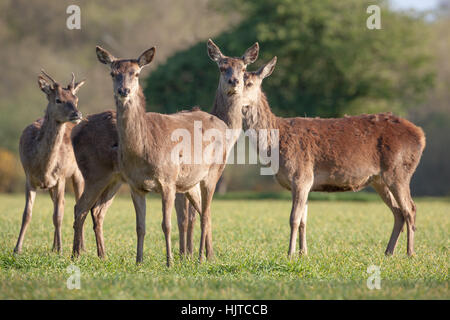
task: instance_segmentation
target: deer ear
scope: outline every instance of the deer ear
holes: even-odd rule
[[[156,48],[154,47],[152,47],[141,54],[137,60],[138,63],[141,68],[150,63],[153,59],[155,54]]]
[[[257,72],[259,75],[261,79],[263,79],[271,75],[275,67],[277,61],[277,57],[275,56],[274,58],[265,65],[258,70]]]
[[[38,79],[38,83],[39,87],[42,91],[48,95],[52,92],[53,88],[47,81],[46,79],[45,79],[41,76],[39,76]]]
[[[257,41],[254,45],[247,49],[242,58],[243,59],[245,64],[247,65],[252,63],[255,62],[258,57],[259,51],[259,45]]]
[[[104,64],[109,65],[114,61],[116,60],[116,58],[106,50],[100,47],[101,46],[96,46],[96,51],[97,57],[100,62]]]
[[[217,45],[210,39],[209,39],[207,43],[207,51],[209,56],[213,61],[218,62],[223,56],[223,55]]]
[[[76,83],[75,84],[72,90],[71,89],[72,93],[73,94],[75,95],[81,87],[82,86],[83,86],[86,81],[85,79],[81,81]]]

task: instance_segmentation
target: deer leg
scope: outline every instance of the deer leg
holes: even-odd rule
[[[416,207],[411,197],[408,183],[397,183],[389,187],[389,188],[398,204],[401,211],[407,227],[407,253],[409,257],[415,254],[414,249],[414,233],[416,228],[415,223]]]
[[[55,252],[61,253],[62,249],[62,238],[61,229],[64,213],[64,205],[65,201],[64,198],[65,180],[61,179],[55,187],[50,191],[53,195],[52,197],[54,204],[53,223],[55,228],[54,235],[54,241],[52,251],[57,251]]]
[[[188,255],[191,256],[193,255],[194,245],[194,230],[196,218],[196,211],[201,215],[201,192],[200,187],[201,186],[197,185],[190,190],[186,195],[189,200],[190,204],[188,210],[189,210],[188,215],[188,222],[187,241],[187,245]]]
[[[194,249],[194,230],[196,218],[196,211],[193,205],[189,203],[188,214],[188,221],[187,242],[187,252],[190,257],[192,257]]]
[[[303,214],[305,211],[305,206],[310,188],[311,184],[301,183],[294,183],[291,189],[293,199],[291,212],[290,219],[290,229],[291,227],[290,241],[288,255],[291,259],[293,257],[296,249],[297,236]]]
[[[142,263],[143,259],[143,249],[144,241],[146,230],[145,222],[146,214],[146,205],[145,194],[141,192],[132,189],[131,194],[136,214],[136,221],[137,243],[137,249],[136,262],[137,264]]]
[[[55,212],[56,194],[56,193],[53,187],[52,189],[49,189],[48,191],[54,206],[54,212]],[[56,230],[55,228],[53,240],[52,251],[55,251],[56,243]],[[53,222],[54,224],[54,218],[52,215]],[[54,213],[53,214],[54,216]]]
[[[391,210],[393,214],[394,218],[394,225],[391,236],[386,249],[385,255],[393,255],[396,246],[398,241],[399,236],[403,228],[405,220],[401,211],[398,205],[388,187],[380,180],[376,180],[372,185],[372,186],[386,204]]]
[[[76,203],[79,200],[83,192],[84,186],[84,180],[82,175],[80,171],[77,170],[72,177],[72,183],[75,195]],[[81,241],[81,251],[85,251],[84,231],[85,230],[82,230]]]
[[[307,251],[306,232],[307,215],[308,207],[308,203],[306,202],[304,209],[304,211],[300,220],[299,234],[300,242],[299,244],[300,248],[300,252],[299,250],[300,255],[307,255]]]
[[[20,254],[22,250],[22,247],[25,234],[29,223],[30,223],[32,215],[32,210],[36,194],[36,190],[35,190],[30,187],[28,182],[27,181],[26,186],[25,196],[26,202],[25,207],[23,213],[22,219],[22,223],[18,239],[15,247],[14,252]]]
[[[193,234],[195,225],[196,215],[196,210],[201,214],[201,206],[200,191],[197,185],[188,192],[184,194],[178,193],[176,194],[175,203],[175,209],[176,207],[178,225],[180,236],[180,255],[183,257],[192,256],[193,252],[193,241],[194,239]]]
[[[102,193],[110,182],[110,178],[108,177],[101,180],[93,181],[86,181],[85,188],[82,195],[75,205],[74,212],[74,234],[73,251],[72,258],[75,258],[79,256],[81,249],[81,245],[83,238],[83,228],[84,222],[89,210],[93,207],[96,202],[98,198]]]
[[[171,237],[171,214],[173,209],[176,191],[174,187],[170,186],[166,187],[163,187],[162,194],[162,206],[163,212],[162,229],[164,233],[165,237],[166,245],[166,253],[167,267],[170,267],[172,263]]]
[[[190,203],[193,207],[193,209],[197,211],[200,215],[202,211],[202,200],[201,189],[199,185],[197,185],[191,189],[187,192],[185,194]]]
[[[115,195],[120,187],[122,183],[119,181],[113,181],[105,190],[99,198],[95,205],[91,210],[91,213],[93,221],[93,226],[96,238],[97,250],[98,258],[105,259],[105,249],[103,233],[103,221],[105,216],[108,209],[112,203]]]
[[[183,194],[177,192],[175,199],[175,204],[179,234],[179,253],[181,257],[186,257],[186,248],[187,236],[189,213],[189,203],[187,197]]]
[[[193,252],[193,234],[195,223],[196,218],[196,214],[195,210],[193,206],[189,201],[194,201],[199,208],[200,199],[196,200],[190,200],[187,194],[176,193],[175,206],[177,214],[178,227],[180,236],[180,255],[183,257],[192,256]]]
[[[72,177],[72,184],[74,189],[75,197],[75,198],[77,202],[80,198],[83,192],[84,186],[84,180],[82,175],[78,170]]]
[[[212,243],[207,244],[207,236],[209,238],[208,242],[212,240],[211,235],[212,230],[211,230],[210,207],[215,188],[215,184],[208,183],[202,182],[200,186],[201,190],[202,213],[201,216],[201,236],[199,254],[199,261],[202,262],[203,260],[203,255],[205,246],[208,245],[209,249],[207,256],[208,259],[213,257]]]

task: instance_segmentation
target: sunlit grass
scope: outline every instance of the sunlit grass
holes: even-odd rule
[[[68,290],[66,284],[69,274],[66,269],[72,262],[70,258],[73,233],[72,227],[74,198],[66,199],[66,215],[63,226],[63,252],[61,256],[50,251],[53,237],[52,204],[46,192],[37,195],[32,221],[26,235],[22,255],[15,257],[12,253],[18,235],[24,202],[24,195],[0,195],[0,299],[256,299],[450,299],[448,287],[449,233],[449,201],[418,200],[416,243],[416,257],[406,257],[406,234],[401,235],[395,256],[386,258],[383,253],[393,225],[392,215],[382,202],[311,201],[309,206],[308,225],[309,256],[290,260],[286,257],[289,233],[290,200],[214,200],[213,205],[213,234],[216,257],[214,261],[198,264],[196,257],[189,261],[181,260],[176,253],[174,267],[166,269],[164,237],[161,228],[161,203],[156,197],[147,201],[147,231],[144,250],[144,263],[137,267],[135,263],[136,243],[134,208],[128,196],[116,199],[109,211],[104,224],[107,259],[103,261],[96,257],[95,241],[89,216],[86,221],[86,252],[74,264],[81,269],[81,290]],[[381,290],[369,290],[366,285],[369,265],[378,265],[381,269]],[[173,250],[178,252],[178,233],[173,213]],[[199,228],[197,223],[196,248],[199,240]]]

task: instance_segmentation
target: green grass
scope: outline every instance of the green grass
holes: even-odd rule
[[[347,201],[370,202],[374,201],[376,202],[380,201],[380,197],[374,192],[363,191],[359,192],[337,192],[333,193],[323,192],[311,192],[308,198],[311,201]],[[214,199],[227,200],[261,200],[265,199],[276,200],[291,200],[291,193],[287,191],[261,192],[249,191],[232,191],[222,195],[216,194]],[[421,200],[433,201],[448,202],[450,205],[450,197],[422,197]],[[158,197],[158,194],[151,194],[151,197]]]
[[[63,225],[63,255],[50,252],[53,237],[52,206],[47,193],[38,193],[32,220],[26,235],[22,255],[14,256],[12,252],[18,235],[24,202],[24,195],[0,195],[0,299],[398,299],[450,299],[448,274],[449,250],[449,201],[417,200],[418,210],[416,240],[416,257],[406,257],[406,232],[401,234],[396,253],[392,258],[383,255],[393,224],[392,214],[382,202],[311,201],[309,206],[308,225],[309,256],[290,260],[286,256],[289,233],[290,200],[226,200],[216,199],[213,203],[213,235],[216,260],[198,265],[197,259],[182,261],[176,253],[173,268],[166,268],[164,238],[161,228],[161,205],[159,199],[152,198],[147,201],[147,233],[144,250],[144,264],[135,266],[135,216],[130,197],[122,197],[115,200],[106,218],[104,227],[108,258],[104,262],[97,258],[90,216],[86,221],[86,253],[74,263],[81,269],[81,290],[68,290],[65,284],[69,275],[66,268],[73,263],[70,258],[71,248],[74,198],[66,198],[66,215]],[[381,290],[369,290],[366,285],[367,269],[371,264],[381,267]],[[173,213],[173,250],[178,251],[178,235],[175,217]],[[197,221],[196,232],[196,246],[198,247],[199,229]]]

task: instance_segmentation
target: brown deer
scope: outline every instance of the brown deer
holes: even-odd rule
[[[290,218],[291,235],[288,254],[292,257],[295,252],[297,234],[300,229],[300,253],[307,254],[306,233],[306,214],[304,208],[309,192],[314,191],[336,192],[343,191],[358,191],[369,185],[373,187],[394,214],[394,227],[385,254],[392,255],[405,221],[407,226],[407,255],[414,255],[414,240],[416,208],[410,194],[410,180],[419,162],[425,146],[425,135],[421,128],[404,119],[388,113],[355,116],[333,119],[307,118],[281,118],[272,113],[267,99],[261,88],[262,80],[273,72],[276,62],[275,58],[255,72],[246,72],[245,77],[245,86],[243,96],[244,105],[243,109],[244,129],[277,129],[279,133],[279,170],[276,177],[280,185],[292,192],[293,203]],[[270,147],[268,142],[265,147]]]
[[[103,221],[106,213],[113,200],[116,193],[124,181],[120,174],[117,151],[118,147],[118,137],[117,130],[116,111],[109,110],[104,112],[88,116],[72,130],[72,142],[78,166],[84,178],[85,186],[84,191],[80,199],[77,203],[76,209],[80,210],[82,204],[84,210],[91,210],[94,231],[96,237],[97,253],[100,258],[105,258],[105,248],[103,234]]]
[[[259,44],[256,42],[252,47],[248,48],[242,57],[234,58],[223,55],[218,46],[210,39],[207,41],[207,51],[208,55],[213,61],[217,63],[221,75],[212,110],[212,114],[225,121],[229,129],[239,130],[233,140],[230,141],[229,148],[234,145],[242,128],[242,105],[238,102],[242,102],[242,98],[237,99],[237,94],[229,95],[229,84],[233,81],[243,83],[243,79],[238,74],[239,69],[246,70],[247,65],[251,64],[257,60],[259,52]],[[182,195],[177,195],[175,203],[180,234],[180,253],[185,254],[192,255],[193,251],[193,238],[194,226],[196,218],[195,209]],[[230,74],[236,74],[235,80],[230,79]]]
[[[85,81],[75,83],[75,78],[73,72],[71,81],[65,89],[42,70],[43,76],[38,76],[38,84],[41,90],[46,94],[48,103],[44,118],[39,119],[24,129],[20,139],[20,157],[26,176],[26,202],[19,236],[14,252],[21,253],[23,241],[27,227],[31,220],[33,205],[37,188],[49,190],[54,205],[53,222],[55,227],[53,249],[61,253],[62,248],[61,228],[64,212],[64,196],[66,179],[72,178],[75,195],[78,200],[83,188],[83,179],[76,162],[70,138],[72,128],[81,120],[82,115],[77,108],[78,100],[76,93]],[[83,238],[81,234],[81,245],[83,248]]]
[[[108,209],[112,203],[116,193],[120,187],[125,182],[120,173],[117,150],[118,150],[118,139],[116,111],[109,110],[104,112],[87,116],[80,124],[76,126],[72,132],[72,141],[78,166],[84,178],[85,184],[85,188],[82,196],[83,200],[79,203],[94,203],[91,209],[91,213],[93,221],[93,226],[96,237],[97,253],[100,258],[105,258],[105,247],[103,233],[103,224],[104,218]],[[175,203],[179,225],[180,239],[180,256],[186,256],[186,240],[189,246],[187,251],[192,254],[192,237],[195,218],[195,210],[193,206],[189,204],[187,197],[180,193],[177,193]],[[187,210],[191,210],[189,216],[191,223],[188,230],[188,221]],[[195,199],[199,198],[198,194]]]
[[[88,118],[88,121],[79,125],[73,135],[73,142],[79,167],[85,177],[85,192],[77,204],[75,216],[85,217],[87,211],[91,208],[94,221],[94,229],[96,234],[98,255],[104,258],[104,244],[102,232],[102,223],[108,207],[111,203],[115,193],[122,182],[117,154],[119,136],[118,138],[115,112],[108,111]],[[246,65],[256,60],[259,48],[257,44],[248,49],[242,58],[232,58],[223,56],[215,44],[209,39],[208,44],[210,55],[218,63],[221,70],[221,75],[214,105],[213,114],[223,119],[229,128],[242,129],[242,118],[239,114],[231,119],[229,110],[241,107],[238,91],[242,91],[242,78]],[[198,184],[188,192],[186,198],[182,193],[177,193],[175,202],[180,236],[180,254],[185,256],[186,252],[192,253],[193,243],[193,223],[195,219],[194,209],[191,205],[189,219],[187,213],[187,197],[194,204],[197,211],[201,213],[200,202],[200,188]],[[212,244],[212,237],[210,233],[205,232],[207,257],[211,259],[213,255]],[[122,65],[122,72],[126,74],[128,68],[141,69],[131,62],[137,63],[136,60],[122,60],[130,65],[116,64],[116,68]],[[238,134],[227,141],[226,153],[233,146],[238,136]],[[103,59],[102,49],[98,47],[97,52],[99,59]],[[74,239],[74,256],[78,256],[76,241]],[[115,85],[116,104],[119,92]],[[139,242],[138,244],[138,262],[142,260],[142,254],[139,259]],[[223,170],[222,165],[219,169],[220,174]],[[210,170],[207,165],[203,170]],[[142,90],[138,88],[137,95]],[[143,231],[138,229],[138,234]],[[186,251],[186,240],[188,247]]]

